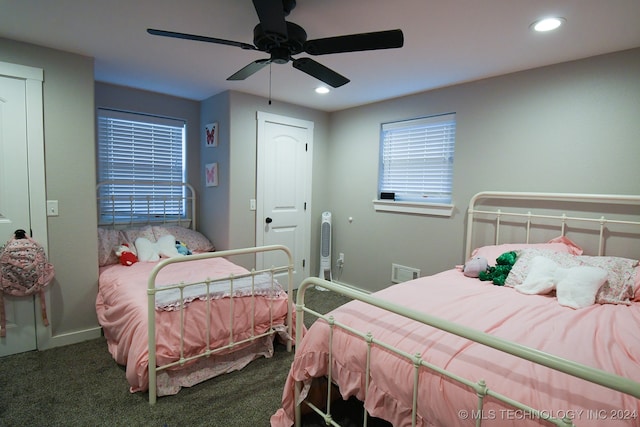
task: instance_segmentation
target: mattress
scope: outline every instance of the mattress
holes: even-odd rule
[[[459,269],[452,269],[438,274],[395,285],[378,292],[374,296],[514,342],[640,382],[640,303],[622,304],[597,304],[577,310],[561,306],[553,295],[525,295],[509,287],[498,286],[465,276]],[[548,416],[571,418],[577,426],[639,426],[640,400],[635,398],[519,358],[358,301],[352,301],[330,313],[336,320],[361,331],[370,331],[375,338],[475,382],[484,380],[490,389],[543,411]],[[366,397],[366,344],[349,333],[337,328],[333,332],[333,354],[332,375],[344,399],[354,396],[361,400],[371,415],[388,420],[395,426],[411,425],[413,364],[380,347],[374,346],[371,355],[371,372]],[[483,411],[477,413],[478,397],[471,389],[425,368],[421,368],[418,393],[417,426],[475,426],[475,418],[482,417],[482,426],[549,425],[533,416],[486,396]],[[272,426],[291,426],[294,418],[294,383],[327,375],[329,355],[329,327],[326,321],[318,320],[310,328],[298,348],[283,392],[282,407],[271,419]]]
[[[99,290],[96,301],[96,311],[111,354],[117,363],[126,366],[126,376],[132,392],[148,390],[148,315],[147,278],[157,263],[139,262],[131,266],[109,265],[100,269]],[[233,341],[238,342],[273,329],[280,330],[285,334],[288,300],[287,293],[276,283],[274,287],[258,292],[235,290],[233,299],[229,297],[228,284],[223,286],[227,291],[212,292],[210,299],[211,308],[208,315],[211,320],[209,339],[210,348],[221,347]],[[182,311],[179,303],[165,303],[155,308],[157,362],[159,366],[180,360],[180,316],[184,315],[184,357],[205,352],[207,343],[207,301],[197,297],[191,297]],[[182,385],[191,385],[221,373],[241,368],[256,357],[264,356],[268,357],[273,354],[273,337],[267,336],[253,343],[242,344],[235,348],[232,355],[227,350],[195,363],[189,363],[166,370],[158,379],[158,395],[175,394]],[[184,263],[171,264],[162,269],[156,279],[157,288],[181,282],[190,283],[234,275],[247,274],[247,270],[223,258],[208,258]],[[182,372],[186,378],[176,379]]]

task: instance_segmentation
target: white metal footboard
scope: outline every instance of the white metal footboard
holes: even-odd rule
[[[211,326],[210,305],[207,305],[206,335],[207,339],[205,351],[201,354],[185,357],[184,352],[184,289],[190,286],[201,286],[203,282],[193,283],[182,283],[171,286],[156,287],[156,278],[162,269],[171,264],[189,262],[202,259],[218,257],[227,257],[239,255],[281,251],[287,256],[288,265],[261,270],[253,270],[249,273],[242,275],[234,275],[205,282],[208,301],[210,293],[209,286],[217,282],[228,281],[230,289],[229,296],[233,301],[234,280],[251,276],[252,290],[255,278],[258,274],[269,273],[273,285],[277,274],[287,273],[288,289],[287,331],[289,338],[293,336],[292,312],[293,270],[293,256],[287,247],[280,245],[265,246],[207,253],[164,259],[155,266],[148,279],[148,338],[149,368],[149,404],[155,404],[157,396],[157,373],[168,368],[186,363],[193,360],[213,355],[225,350],[234,348],[242,344],[255,341],[265,336],[277,333],[273,326],[273,317],[268,331],[262,334],[254,334],[254,327],[249,338],[236,342],[232,332],[229,339],[229,343],[223,347],[211,348],[209,341]],[[176,362],[161,366],[156,366],[156,325],[155,321],[156,311],[156,294],[161,290],[165,291],[169,289],[179,289],[182,302],[179,306],[180,316],[180,358]],[[230,319],[229,330],[233,332],[233,312]],[[292,344],[290,339],[287,343],[287,350],[291,351]],[[252,291],[251,298],[255,298]]]
[[[476,383],[429,363],[422,359],[420,354],[409,354],[377,339],[367,331],[358,331],[306,307],[304,301],[306,289],[310,286],[317,286],[366,303],[470,340],[535,363],[632,396],[640,399],[640,383],[635,381],[524,346],[436,317],[432,316],[394,304],[346,286],[316,278],[306,278],[299,287],[296,300],[296,349],[300,345],[303,332],[305,312],[326,320],[330,326],[329,339],[329,352],[328,379],[329,385],[333,381],[331,369],[332,363],[332,344],[331,339],[334,328],[341,328],[368,343],[367,364],[369,364],[371,349],[373,345],[381,347],[405,358],[415,366],[413,381],[412,425],[416,426],[418,394],[418,376],[420,369],[426,368],[467,386],[475,391],[478,397],[478,413],[482,413],[484,397],[489,396],[526,413],[547,421],[553,425],[565,427],[575,426],[568,416],[561,418],[552,417],[549,412],[536,409],[491,390],[482,380]],[[323,417],[327,425],[340,426],[331,419],[331,386],[328,391],[326,412],[311,403],[306,403],[310,408]],[[301,425],[301,408],[298,404],[295,409],[296,427]],[[297,383],[295,390],[295,402],[299,402],[302,384]],[[367,382],[370,375],[370,367],[366,366],[366,374]],[[478,417],[475,424],[480,427],[482,419]],[[367,414],[365,410],[364,416],[366,426]],[[365,389],[365,394],[368,390],[368,382]]]

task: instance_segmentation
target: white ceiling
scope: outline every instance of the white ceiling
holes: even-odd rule
[[[315,60],[349,78],[351,82],[322,96],[312,91],[320,82],[286,64],[267,67],[243,81],[226,81],[227,77],[254,60],[268,57],[265,53],[228,46],[147,35],[148,27],[251,43],[258,18],[250,0],[0,0],[0,36],[95,57],[95,80],[201,100],[226,90],[235,90],[266,97],[271,96],[274,102],[283,101],[327,111],[332,111],[464,82],[640,46],[640,0],[300,0],[287,19],[304,27],[310,39],[399,28],[404,32],[405,46],[399,49],[315,56]],[[528,27],[534,20],[549,15],[566,17],[566,24],[555,33],[533,33]]]

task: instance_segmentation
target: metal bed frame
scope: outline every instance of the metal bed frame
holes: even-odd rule
[[[148,298],[148,314],[149,390],[149,403],[154,405],[157,399],[156,381],[158,372],[179,365],[183,365],[187,362],[214,355],[225,350],[229,350],[246,343],[254,341],[263,337],[277,335],[277,331],[273,326],[273,315],[270,319],[270,328],[262,334],[254,334],[254,325],[251,321],[251,336],[247,339],[236,341],[231,332],[228,345],[211,349],[209,340],[211,327],[210,304],[207,304],[207,320],[206,324],[207,338],[206,347],[202,353],[188,357],[184,356],[184,303],[179,304],[180,320],[180,360],[161,366],[156,366],[155,296],[158,292],[174,289],[180,289],[180,300],[184,301],[184,289],[190,286],[199,286],[203,282],[189,283],[183,282],[169,286],[156,287],[155,282],[156,278],[162,269],[172,264],[190,262],[202,259],[249,254],[280,251],[287,256],[288,262],[286,266],[277,267],[261,270],[252,269],[249,273],[212,280],[206,280],[206,302],[210,298],[209,287],[217,282],[229,281],[229,296],[232,308],[229,322],[229,330],[233,332],[233,310],[234,288],[234,281],[246,277],[251,277],[253,290],[256,275],[263,273],[269,273],[273,287],[276,274],[286,272],[288,279],[288,290],[287,332],[289,337],[293,336],[292,308],[293,304],[293,255],[287,247],[280,245],[266,246],[231,250],[164,259],[158,263],[150,273],[147,290]],[[287,342],[287,350],[292,351],[292,343],[290,338]],[[250,298],[253,304],[255,296],[252,291]],[[255,316],[251,312],[252,320]]]
[[[527,414],[547,421],[553,425],[564,427],[574,427],[573,421],[568,415],[561,418],[554,417],[547,411],[537,409],[493,391],[483,380],[473,382],[423,360],[420,354],[409,354],[393,347],[378,339],[368,331],[359,331],[338,322],[332,316],[319,313],[305,306],[305,291],[310,286],[317,286],[389,311],[498,350],[611,389],[626,393],[640,400],[640,383],[635,381],[505,340],[452,322],[394,304],[348,286],[312,277],[304,280],[299,287],[296,299],[296,349],[301,344],[305,313],[324,319],[330,326],[329,341],[328,383],[333,384],[331,368],[333,351],[331,339],[335,328],[341,328],[360,338],[367,343],[367,357],[365,393],[368,388],[370,369],[369,363],[372,346],[379,346],[404,358],[414,365],[413,388],[412,427],[416,425],[418,394],[418,377],[421,369],[428,369],[467,386],[477,394],[477,413],[481,415],[485,396],[489,396]],[[500,243],[502,224],[505,218],[523,218],[526,230],[526,242],[529,242],[532,221],[538,219],[544,220],[545,224],[550,220],[559,224],[561,235],[565,235],[568,223],[588,223],[597,225],[598,238],[598,254],[603,255],[609,225],[614,224],[633,227],[632,238],[637,240],[640,233],[640,221],[634,220],[559,214],[523,212],[517,209],[506,211],[481,207],[483,203],[491,200],[512,201],[559,201],[574,204],[604,204],[609,207],[623,205],[630,206],[631,216],[637,218],[640,211],[640,196],[541,193],[483,192],[472,197],[468,210],[467,236],[465,248],[465,260],[470,256],[474,223],[479,218],[493,217],[495,222],[495,244]],[[340,426],[331,418],[332,387],[328,387],[325,411],[309,401],[303,403],[323,418],[327,425]],[[295,393],[295,402],[300,402],[295,408],[296,426],[301,426],[301,396],[302,384],[296,382]],[[476,427],[481,425],[482,417],[476,417]],[[369,416],[364,409],[364,426]]]
[[[120,228],[152,224],[172,224],[181,225],[196,230],[197,226],[196,217],[196,193],[194,187],[184,182],[108,180],[97,184],[96,189],[98,208],[98,226],[108,226],[114,228]],[[180,191],[167,194],[144,195],[128,194],[113,194],[109,192],[109,186],[125,186],[139,189],[164,187]],[[168,203],[180,206],[177,214],[170,215],[166,214],[166,207]],[[134,205],[146,206],[146,214],[135,213]],[[153,205],[164,206],[162,213],[154,212]],[[124,206],[129,205],[128,216],[124,210],[115,208],[119,205]],[[100,207],[104,205],[104,210]]]
[[[149,404],[155,404],[157,399],[157,374],[161,371],[199,359],[208,357],[267,336],[273,336],[279,332],[274,328],[272,314],[269,329],[264,333],[255,335],[252,321],[251,337],[237,341],[231,333],[228,344],[222,347],[212,348],[209,341],[211,327],[210,304],[207,305],[207,338],[206,347],[201,354],[184,357],[184,290],[191,286],[201,286],[203,282],[187,283],[183,282],[168,286],[157,287],[155,281],[162,269],[173,264],[191,262],[204,259],[273,252],[281,252],[286,258],[284,265],[261,270],[253,269],[245,274],[204,281],[206,288],[206,302],[210,300],[210,286],[220,282],[228,282],[232,309],[228,327],[233,331],[233,313],[234,281],[251,276],[251,306],[255,308],[253,291],[256,275],[268,273],[273,287],[276,275],[283,277],[286,273],[288,302],[286,331],[288,335],[287,350],[292,351],[293,323],[293,276],[294,266],[293,255],[287,247],[281,244],[204,253],[160,260],[150,273],[147,283],[148,307],[149,396]],[[190,184],[182,182],[110,180],[98,183],[96,187],[98,207],[98,225],[117,229],[145,225],[181,225],[196,231],[196,191]],[[157,293],[178,288],[180,292],[180,360],[161,366],[156,366],[156,321],[155,297]],[[181,190],[163,194],[148,196],[119,194],[115,195],[108,192],[109,186],[130,186],[138,189],[163,187]],[[177,213],[166,214],[166,205],[181,206]],[[123,214],[122,206],[130,205],[129,215]],[[140,206],[146,206],[146,214],[139,214]],[[163,206],[163,212],[157,213],[157,206]],[[134,214],[133,205],[138,206],[138,213]],[[120,210],[115,209],[117,205],[121,206]],[[253,320],[255,313],[250,313]]]

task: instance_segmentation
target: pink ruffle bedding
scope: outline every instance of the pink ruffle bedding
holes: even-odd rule
[[[515,342],[640,382],[640,302],[627,305],[598,304],[578,310],[560,306],[553,296],[523,295],[512,289],[466,277],[458,270],[452,270],[393,286],[375,294],[381,298]],[[551,416],[569,416],[577,426],[640,426],[640,400],[515,357],[361,303],[353,301],[333,311],[335,319],[364,332],[371,331],[376,338],[400,348],[411,354],[420,353],[424,359],[475,382],[483,378],[491,390],[521,401]],[[334,352],[333,375],[344,398],[354,396],[363,401],[370,414],[390,421],[395,427],[411,425],[413,365],[379,348],[373,351],[369,393],[365,401],[365,344],[337,328],[334,332]],[[477,396],[472,390],[423,369],[420,375],[417,426],[475,426],[472,416],[477,408]],[[328,325],[318,320],[309,330],[296,353],[283,393],[282,407],[271,419],[272,426],[283,427],[293,425],[294,382],[327,375],[328,347]],[[482,426],[539,426],[548,424],[486,396]]]
[[[116,362],[126,366],[126,376],[132,392],[148,390],[148,375],[147,278],[156,263],[140,262],[131,266],[113,265],[100,268],[99,289],[96,302],[97,315],[107,341],[109,350]],[[286,292],[280,291],[256,296],[253,304],[251,296],[234,297],[232,305],[231,299],[222,297],[212,300],[210,348],[223,346],[229,343],[229,321],[232,308],[234,321],[233,336],[236,342],[250,337],[252,326],[251,310],[255,310],[255,335],[269,330],[271,316],[275,328],[286,325],[288,298]],[[263,356],[269,357],[273,351],[271,338],[267,337],[254,344],[237,347],[233,352],[238,359],[221,354],[207,358],[219,361],[219,366],[208,365],[199,372],[193,367],[184,370],[188,378],[178,380],[174,378],[179,370],[170,371],[158,380],[158,395],[175,394],[182,385],[191,385],[220,373],[241,368],[256,357]],[[182,263],[172,264],[161,270],[156,281],[158,286],[182,282],[193,283],[208,278],[226,277],[230,274],[245,274],[247,270],[223,258],[210,258]],[[180,310],[170,311],[156,309],[157,364],[162,365],[179,360],[180,327]],[[185,322],[185,356],[201,353],[206,347],[206,302],[195,298],[184,310]]]

